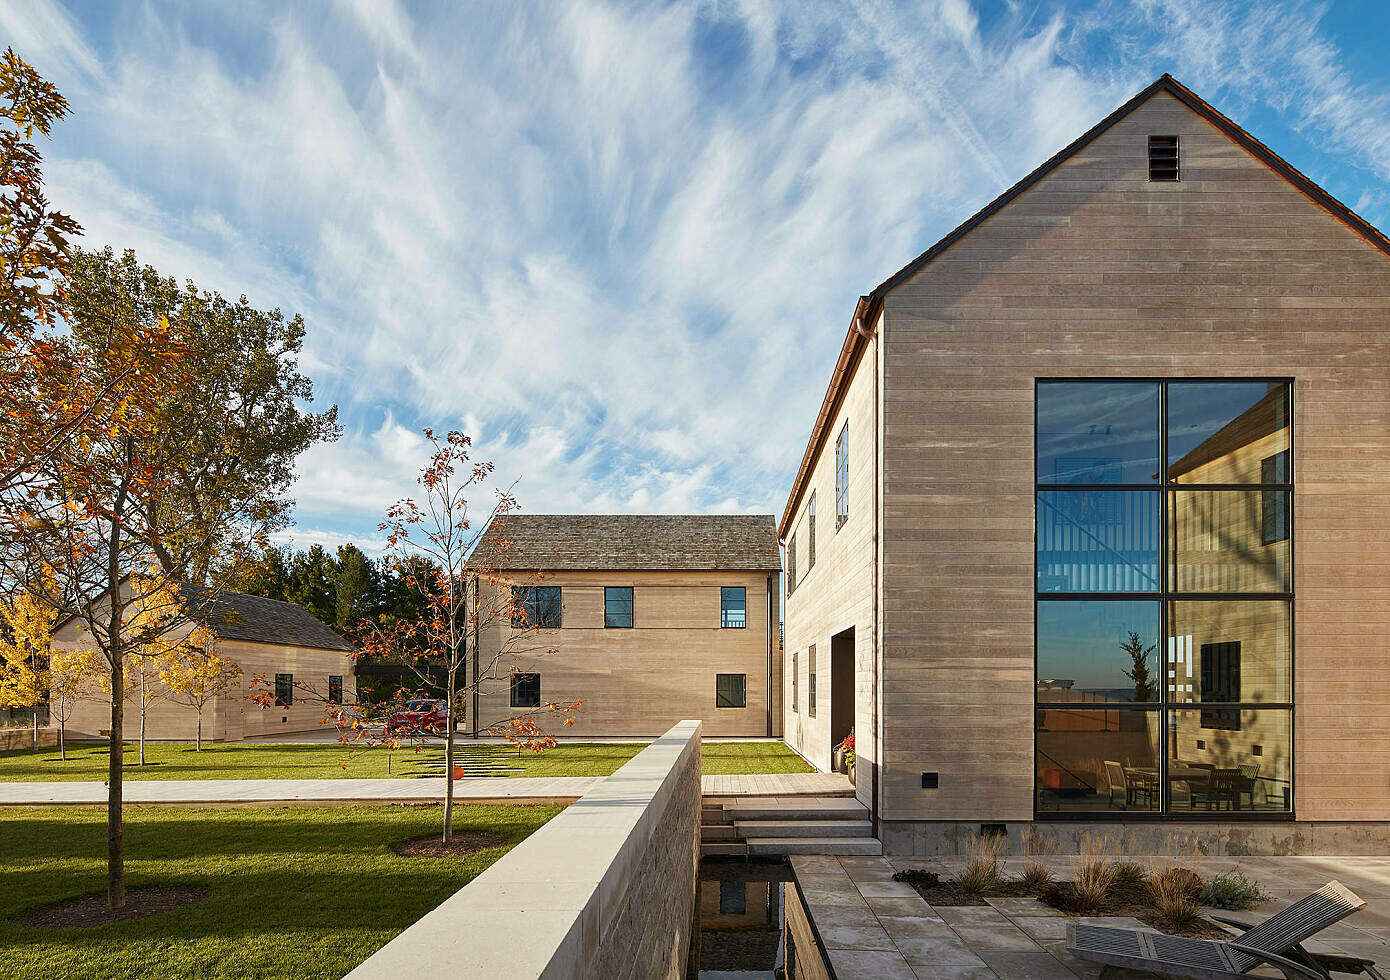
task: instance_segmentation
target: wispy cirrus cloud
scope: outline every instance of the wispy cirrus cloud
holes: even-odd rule
[[[47,153],[53,198],[85,223],[90,243],[131,247],[166,273],[307,316],[306,365],[322,401],[339,403],[347,432],[339,443],[313,448],[300,462],[298,539],[371,541],[384,507],[409,491],[425,450],[418,428],[465,428],[529,510],[779,511],[855,299],[1164,69],[1276,129],[1320,176],[1383,219],[1388,95],[1344,65],[1323,8],[1292,0],[1234,5],[1206,0],[975,5],[964,0],[791,6],[753,0],[636,6],[601,3],[466,7],[349,1],[309,5],[63,6],[40,2],[0,5],[0,30],[71,95],[75,109]]]

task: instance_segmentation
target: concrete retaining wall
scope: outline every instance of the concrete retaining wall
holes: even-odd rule
[[[29,749],[34,748],[34,733],[32,728],[22,728],[0,729],[0,750]],[[57,728],[40,727],[38,731],[38,748],[56,746],[58,739]]]
[[[690,939],[699,853],[698,824],[701,791],[700,722],[680,722],[475,879],[348,974],[348,980],[398,980],[402,977],[473,978],[682,978]]]

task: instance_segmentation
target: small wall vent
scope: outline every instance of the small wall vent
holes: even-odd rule
[[[1178,181],[1180,173],[1179,162],[1179,145],[1177,136],[1164,136],[1150,135],[1148,139],[1148,164],[1150,181]]]

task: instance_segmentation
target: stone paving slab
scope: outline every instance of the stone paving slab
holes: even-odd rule
[[[813,920],[824,937],[823,920],[832,924],[835,938],[828,951],[839,980],[910,977],[920,980],[1095,980],[1101,967],[1075,959],[1065,950],[1065,928],[1069,921],[1153,931],[1137,919],[1124,916],[1069,917],[1032,898],[991,898],[985,906],[930,906],[911,887],[890,880],[894,871],[917,867],[948,873],[950,864],[933,858],[795,857],[792,862]],[[1340,880],[1367,901],[1367,909],[1329,929],[1312,947],[1370,958],[1386,966],[1390,958],[1390,858],[1193,858],[1189,863],[1206,875],[1238,866],[1276,896],[1252,912],[1234,914],[1253,920],[1263,919],[1330,880]],[[1052,860],[1064,872],[1068,858]],[[879,928],[869,928],[871,917]]]

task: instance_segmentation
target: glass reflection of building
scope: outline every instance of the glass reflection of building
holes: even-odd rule
[[[1275,815],[1292,813],[1292,386],[1286,381],[1038,381],[1036,413],[1036,809],[1039,814]]]

